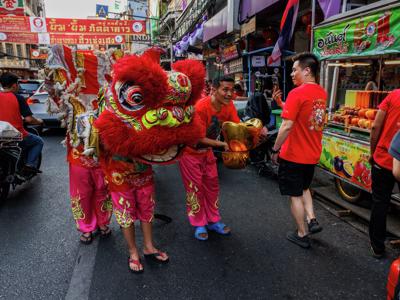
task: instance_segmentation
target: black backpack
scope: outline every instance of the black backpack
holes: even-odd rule
[[[255,92],[248,102],[245,109],[245,115],[250,118],[257,118],[261,120],[264,126],[268,125],[270,121],[271,110],[269,105],[263,93],[259,92]]]

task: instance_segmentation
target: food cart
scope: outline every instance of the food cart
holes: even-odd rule
[[[369,142],[370,130],[377,111],[378,106],[391,90],[400,87],[400,1],[382,1],[337,15],[325,21],[314,27],[314,40],[313,51],[321,61],[321,72],[320,83],[328,92],[329,103],[327,125],[324,131],[322,144],[323,148],[319,165],[324,170],[335,178],[336,186],[340,195],[347,201],[354,202],[359,200],[363,192],[371,193],[371,166],[369,162],[370,148]],[[364,90],[367,85],[372,90]]]

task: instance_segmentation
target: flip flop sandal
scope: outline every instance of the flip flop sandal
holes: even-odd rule
[[[166,255],[167,254],[161,251],[158,251],[158,252],[150,254],[144,254],[144,256],[146,260],[160,264],[165,264],[169,262],[169,258],[165,259],[167,260],[162,260],[158,258]]]
[[[106,238],[106,237],[110,236],[112,231],[111,230],[107,225],[106,228],[107,229],[103,229],[99,228],[100,233],[100,237],[102,238]]]
[[[80,242],[83,244],[88,245],[92,243],[93,239],[92,233],[91,232],[89,236],[85,236],[83,233],[80,237]]]
[[[138,259],[136,260],[129,257],[128,258],[128,267],[131,272],[137,274],[143,273],[143,270],[144,272],[143,265],[141,271],[140,269],[136,270],[132,269],[130,265],[133,264],[139,268],[140,268],[141,264],[140,259]]]
[[[197,226],[199,227],[196,227],[194,235],[196,239],[201,240],[199,241],[204,241],[208,239],[208,235],[207,237],[202,237],[201,234],[208,234],[206,227],[202,226]]]
[[[221,222],[217,222],[211,225],[208,225],[206,226],[208,230],[210,230],[222,235],[228,235],[232,232],[225,232],[224,229],[228,226]]]

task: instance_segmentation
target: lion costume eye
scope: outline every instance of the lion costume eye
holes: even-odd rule
[[[143,97],[141,87],[137,86],[131,84],[133,83],[127,82],[120,85],[118,95],[119,95],[118,99],[123,108],[130,111],[137,111],[143,108],[144,107],[143,102]]]

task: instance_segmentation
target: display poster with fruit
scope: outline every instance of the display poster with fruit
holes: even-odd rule
[[[322,149],[319,165],[326,170],[370,192],[371,190],[371,164],[368,162],[370,150],[368,144],[363,144],[352,140],[348,140],[342,137],[331,135],[329,133],[325,133],[322,142]]]
[[[333,59],[345,57],[351,57],[375,55],[390,53],[400,53],[400,43],[399,39],[400,33],[400,6],[389,10],[384,10],[338,23],[319,27],[314,30],[314,43],[313,52],[321,59]]]

